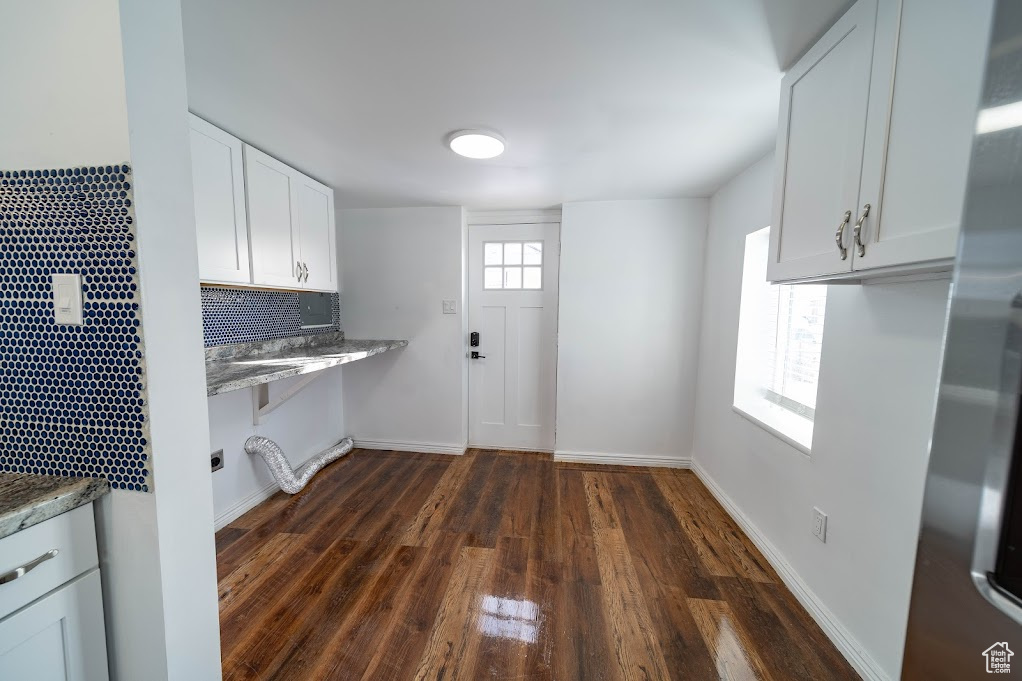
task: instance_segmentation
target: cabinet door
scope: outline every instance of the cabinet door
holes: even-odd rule
[[[0,621],[0,679],[31,679],[37,681],[106,681],[108,674],[102,596],[99,571],[94,569]]]
[[[324,185],[296,172],[293,179],[297,209],[297,218],[301,260],[307,271],[307,278],[303,283],[304,288],[318,290],[337,291],[334,199],[332,190]]]
[[[767,276],[770,281],[797,280],[851,271],[851,229],[854,218],[844,222],[846,212],[854,213],[860,178],[876,17],[876,0],[858,0],[785,76],[782,82],[773,222]],[[844,259],[834,234],[842,223],[844,228],[840,246],[847,249]]]
[[[242,141],[191,114],[190,119],[190,140],[200,276],[201,281],[236,283],[250,283],[248,228],[245,203]]]
[[[858,271],[883,267],[951,260],[955,255],[981,87],[994,0],[903,0],[897,36],[897,55],[894,64],[893,97],[886,102],[883,135],[887,153],[867,154],[858,209],[871,203],[870,215],[863,222],[862,234],[863,250],[856,249],[854,268]],[[949,46],[948,37],[953,35],[953,47]]]
[[[296,208],[292,199],[292,175],[294,171],[286,165],[246,144],[244,148],[248,219],[252,269],[252,283],[258,285],[300,288],[297,266],[299,259]]]

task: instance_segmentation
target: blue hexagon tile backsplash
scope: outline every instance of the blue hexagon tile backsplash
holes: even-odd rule
[[[340,331],[340,310],[339,293],[331,294],[332,323],[328,326],[313,328],[302,328],[301,324],[298,293],[294,291],[226,288],[202,285],[201,292],[204,338],[205,347],[310,335]]]
[[[144,355],[131,170],[127,164],[58,169],[0,171],[0,471],[108,478],[113,488],[148,492],[153,488]],[[53,273],[80,273],[83,287],[83,325],[55,325],[50,279]]]

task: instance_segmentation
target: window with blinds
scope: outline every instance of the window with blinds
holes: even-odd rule
[[[811,445],[823,334],[827,287],[818,285],[772,285],[766,282],[766,267],[769,239],[769,227],[746,236],[734,405],[736,410],[807,453]]]

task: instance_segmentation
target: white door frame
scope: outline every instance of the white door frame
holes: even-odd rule
[[[466,370],[466,399],[464,407],[465,429],[466,442],[468,448],[505,449],[513,451],[532,451],[552,453],[556,447],[557,365],[559,330],[559,274],[561,208],[547,209],[516,211],[474,211],[466,213],[465,263],[464,272],[465,300],[465,325],[466,361],[470,363]],[[471,232],[474,226],[516,225],[535,225],[537,224],[554,224],[558,226],[557,247],[554,252],[544,253],[544,270],[547,262],[546,258],[553,257],[557,260],[557,279],[558,287],[555,301],[558,311],[554,318],[553,379],[553,390],[551,412],[553,437],[550,447],[537,448],[524,446],[502,447],[474,441],[471,436],[472,430],[471,418],[472,400],[471,371],[471,352],[473,348],[469,347],[469,334],[472,330],[472,289],[470,260],[471,256]]]
[[[561,224],[562,212],[561,208],[548,209],[491,211],[469,211],[466,216],[466,222],[469,227],[476,225],[532,224],[553,223]]]

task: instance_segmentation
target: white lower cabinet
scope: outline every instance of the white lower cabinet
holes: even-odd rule
[[[105,681],[108,677],[102,597],[99,569],[93,569],[0,621],[0,679],[42,681]]]
[[[0,539],[0,680],[51,681],[107,681],[108,670],[103,602],[92,504],[87,504]]]

